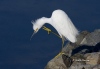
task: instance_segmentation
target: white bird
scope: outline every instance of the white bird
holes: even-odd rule
[[[57,31],[61,38],[64,36],[65,38],[66,39],[73,43],[74,43],[78,40],[76,38],[79,33],[75,26],[74,26],[72,22],[66,13],[62,10],[58,9],[59,10],[54,10],[51,16],[51,18],[43,17],[38,19],[34,22],[33,20],[32,22],[33,26],[34,34],[38,32],[41,27],[46,23],[47,23],[53,26]]]

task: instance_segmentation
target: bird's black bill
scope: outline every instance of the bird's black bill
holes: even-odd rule
[[[35,33],[36,35],[36,31],[34,31],[30,39],[30,41]]]

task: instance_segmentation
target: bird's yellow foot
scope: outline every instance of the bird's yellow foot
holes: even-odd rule
[[[55,56],[55,58],[59,57],[61,55],[66,54],[62,52],[59,53],[59,54]]]

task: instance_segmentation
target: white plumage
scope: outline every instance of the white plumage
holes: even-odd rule
[[[34,22],[32,22],[33,26],[33,30],[36,32],[34,33],[38,32],[39,29],[46,23],[47,23],[53,26],[57,31],[61,37],[64,36],[65,38],[73,43],[75,43],[77,41],[76,36],[78,35],[78,31],[75,26],[74,26],[72,22],[68,16],[65,12],[59,9],[54,11],[53,12],[51,16],[51,18],[49,18],[43,17],[38,19]]]

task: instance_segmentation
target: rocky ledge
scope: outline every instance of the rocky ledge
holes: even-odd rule
[[[73,43],[68,42],[66,45],[67,46],[64,46],[63,50],[64,54],[57,56],[59,57],[54,58],[48,62],[45,68],[46,69],[100,69],[100,29],[99,29],[95,30],[96,31],[90,33],[90,32],[85,31],[81,32],[79,36],[77,38],[77,42],[73,44]]]

